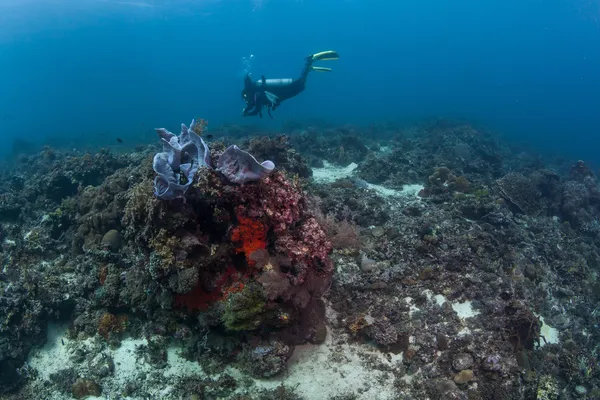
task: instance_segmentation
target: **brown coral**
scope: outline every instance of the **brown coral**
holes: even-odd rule
[[[78,378],[72,386],[72,393],[73,397],[77,399],[81,399],[93,396],[97,397],[101,395],[102,391],[99,385],[95,382],[89,379]]]
[[[122,225],[126,227],[125,234],[126,238],[144,239],[146,242],[151,237],[155,222],[165,215],[163,204],[153,196],[153,184],[151,180],[145,179],[133,187],[127,194],[127,203],[125,204],[123,216],[121,221]]]
[[[454,189],[458,192],[464,193],[468,193],[470,189],[470,183],[465,176],[459,176],[457,177],[456,177],[453,183],[454,187]]]
[[[109,340],[113,335],[122,333],[126,330],[127,326],[128,317],[125,315],[121,315],[117,316],[106,311],[100,318],[98,325],[98,332],[104,339]]]
[[[157,235],[150,239],[149,245],[155,252],[162,262],[163,269],[168,269],[176,264],[175,251],[178,245],[178,241],[177,238],[169,234],[169,232],[165,229],[160,229]]]

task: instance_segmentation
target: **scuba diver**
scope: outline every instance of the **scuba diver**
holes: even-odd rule
[[[312,66],[314,61],[327,60],[336,60],[340,56],[334,51],[324,51],[306,57],[304,67],[299,78],[295,79],[266,79],[263,75],[260,80],[254,81],[251,79],[250,74],[246,75],[244,81],[244,88],[242,91],[242,98],[246,102],[246,106],[243,110],[243,116],[252,116],[259,115],[262,119],[262,108],[266,107],[268,114],[272,119],[271,111],[276,109],[284,100],[294,97],[304,90],[307,77],[310,71],[331,71],[330,68]]]

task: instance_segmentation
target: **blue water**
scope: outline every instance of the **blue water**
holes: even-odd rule
[[[598,0],[414,0],[410,1],[356,0],[169,1],[165,0],[97,1],[0,0],[0,122],[5,138],[22,137],[34,142],[113,143],[115,135],[134,143],[150,143],[157,140],[151,128],[162,126],[173,129],[194,117],[205,117],[213,127],[222,123],[257,123],[273,129],[287,119],[323,118],[334,123],[362,123],[415,120],[431,117],[464,118],[541,149],[562,151],[572,157],[598,160],[600,121],[600,8]],[[254,54],[251,70],[255,76],[292,77],[299,75],[305,55],[330,48],[339,51],[341,59],[321,64],[335,69],[332,73],[311,73],[305,93],[287,101],[275,112],[276,120],[240,117],[243,58]],[[10,141],[5,141],[2,152],[10,148]]]

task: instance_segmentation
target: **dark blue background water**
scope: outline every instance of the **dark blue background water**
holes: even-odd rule
[[[164,126],[173,130],[196,115],[205,117],[211,124],[257,122],[273,127],[289,118],[322,117],[330,121],[363,123],[431,117],[457,117],[469,119],[541,148],[566,150],[571,157],[595,158],[600,140],[600,38],[598,1],[564,0],[415,0],[409,1],[357,0],[185,1],[71,1],[13,0],[0,0],[0,121],[5,139],[20,135],[40,143],[48,137],[74,137],[92,143],[114,143],[114,135],[132,141],[156,142],[153,127]],[[330,62],[333,73],[311,73],[306,92],[278,108],[275,121],[241,118],[242,58],[254,54],[254,76],[294,77],[300,72],[305,55],[326,49],[337,49],[342,59]]]

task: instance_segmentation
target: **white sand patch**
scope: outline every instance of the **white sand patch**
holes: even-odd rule
[[[473,309],[471,301],[466,301],[462,303],[454,303],[450,302],[453,309],[461,319],[470,318],[480,314],[480,312],[474,309]],[[422,293],[428,298],[429,301],[434,301],[438,306],[442,306],[447,300],[444,296],[440,294],[434,295],[431,290],[426,290]]]
[[[368,183],[368,189],[372,190],[376,192],[383,197],[400,197],[404,195],[403,191],[399,191],[394,189],[390,189],[380,185],[377,185]]]
[[[65,335],[66,331],[66,327],[49,324],[46,344],[41,348],[32,352],[27,363],[37,370],[41,378],[48,379],[50,374],[55,373],[71,365],[70,357],[71,353],[69,350],[71,342]]]
[[[469,328],[465,327],[463,327],[458,331],[457,336],[465,336],[471,334],[472,332]]]
[[[288,364],[288,371],[281,376],[266,380],[251,379],[258,388],[272,389],[283,383],[287,386],[294,387],[297,393],[307,399],[325,399],[334,395],[352,393],[359,393],[358,399],[388,400],[394,398],[393,377],[373,367],[373,362],[394,368],[402,362],[402,355],[384,354],[371,345],[345,344],[333,344],[331,332],[322,345],[309,345],[297,346]],[[84,345],[91,352],[100,352],[114,359],[114,374],[102,381],[103,393],[101,397],[89,396],[87,400],[100,400],[121,392],[127,381],[156,372],[154,368],[137,357],[135,352],[136,346],[147,344],[146,339],[123,339],[119,348],[111,349],[100,345],[100,338],[89,338],[82,342],[69,341],[65,336],[66,327],[51,325],[48,331],[48,340],[45,346],[30,357],[29,364],[40,372],[39,379],[46,380],[51,374],[66,368],[74,368],[85,375],[86,367],[82,365],[75,365],[70,358],[75,348]],[[160,398],[171,398],[173,389],[166,380],[171,377],[207,377],[198,363],[183,359],[179,354],[180,348],[173,344],[168,350],[168,366],[161,371],[165,379],[164,387],[156,387],[152,394]],[[237,378],[248,378],[236,368],[229,367],[224,371]],[[52,400],[63,400],[71,397],[57,393],[52,396]],[[238,391],[242,391],[246,387],[241,387]]]
[[[444,296],[438,294],[438,295],[433,296],[433,298],[435,301],[437,305],[442,306],[446,300]]]
[[[544,338],[540,338],[540,348],[546,344],[558,344],[560,340],[559,337],[559,331],[555,328],[552,327],[545,323],[543,316],[539,315],[540,321],[542,322],[541,331],[541,335]]]
[[[420,184],[411,184],[409,185],[403,185],[403,187],[402,194],[408,196],[414,196],[418,197],[419,192],[424,189],[424,186]]]
[[[298,346],[289,362],[288,375],[277,379],[265,380],[255,380],[257,387],[268,388],[274,388],[283,383],[288,386],[295,387],[297,393],[307,399],[326,399],[331,396],[352,393],[359,394],[358,399],[381,400],[395,399],[393,384],[394,380],[392,376],[371,367],[363,358],[370,357],[385,365],[392,367],[402,362],[402,355],[392,355],[389,361],[384,354],[378,351],[373,347],[366,345],[333,345],[330,332],[326,342],[320,345],[308,345]]]
[[[415,197],[420,200],[421,198],[417,194],[425,187],[417,184],[409,185],[403,185],[403,190],[397,190],[384,187],[384,186],[367,183],[369,189],[373,190],[383,197]]]
[[[405,299],[404,297],[405,302],[409,305],[409,316],[411,316],[415,313],[420,311],[420,309],[413,304],[413,301],[414,299],[410,297],[406,297]]]
[[[331,183],[337,181],[335,180],[351,177],[354,171],[358,166],[356,163],[352,163],[345,167],[338,167],[333,165],[326,161],[324,161],[324,167],[320,168],[313,168],[313,180],[318,183]]]
[[[138,339],[126,338],[121,341],[121,345],[115,349],[104,348],[100,351],[101,345],[98,338],[89,338],[83,341],[71,341],[65,336],[67,327],[50,324],[48,328],[48,334],[47,343],[40,349],[33,353],[29,360],[29,365],[38,371],[40,379],[48,380],[51,374],[67,368],[76,368],[78,372],[85,374],[86,368],[75,364],[71,359],[76,346],[86,348],[91,352],[99,352],[97,357],[102,357],[100,353],[110,357],[114,363],[114,374],[103,382],[104,391],[109,393],[113,387],[120,391],[128,381],[133,379],[140,373],[148,373],[154,371],[153,367],[137,357],[135,350],[137,346],[147,344],[147,339]],[[202,374],[201,366],[197,363],[186,360],[179,356],[177,347],[173,346],[168,349],[168,366],[161,371],[165,377],[182,375],[189,376]],[[171,392],[171,387],[166,386],[160,389],[163,396]],[[99,397],[89,396],[88,399],[107,399],[104,395]],[[71,398],[56,394],[53,399]]]
[[[452,307],[452,309],[456,312],[458,317],[463,320],[467,318],[475,317],[481,313],[473,308],[471,301],[466,301],[462,303],[456,303],[448,302]],[[437,305],[441,307],[444,303],[448,301],[442,294],[433,295],[433,291],[425,290],[424,293],[427,297],[429,301],[434,301]],[[460,330],[458,331],[457,336],[465,336],[470,334],[474,331],[467,326],[462,326]],[[475,331],[479,331],[476,328]]]
[[[165,369],[164,374],[165,376],[180,375],[196,375],[202,373],[202,370],[200,366],[197,362],[191,361],[181,357],[179,353],[181,350],[181,348],[172,346],[168,350],[168,367]]]
[[[463,319],[473,317],[479,314],[479,312],[478,311],[473,309],[472,307],[472,303],[470,301],[466,301],[462,303],[452,303],[452,307],[455,312],[457,313],[458,317]]]
[[[337,167],[324,160],[324,167],[320,168],[313,168],[313,180],[317,183],[332,183],[339,179],[349,178],[353,177],[354,172],[358,166],[355,162],[345,167]],[[383,186],[369,183],[367,181],[367,187],[383,197],[400,197],[417,196],[420,191],[424,188],[422,185],[412,184],[414,185],[403,185],[402,190],[398,190],[387,188]]]
[[[142,345],[146,345],[147,341],[144,339],[133,339],[129,338],[123,340],[118,348],[112,351],[111,358],[112,356],[115,365],[114,382],[119,385],[123,385],[139,371],[146,370],[150,370],[150,366],[144,365],[138,361],[135,352],[136,346]]]

